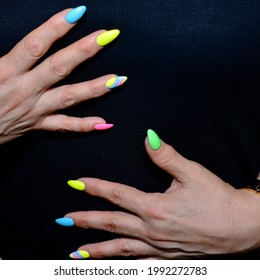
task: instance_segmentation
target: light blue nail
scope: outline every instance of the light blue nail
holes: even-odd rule
[[[74,24],[76,22],[82,17],[86,10],[86,6],[80,6],[70,11],[66,16],[66,21],[71,24]]]
[[[59,218],[55,220],[56,223],[62,226],[70,227],[74,225],[74,223],[73,219],[66,217],[62,218]]]

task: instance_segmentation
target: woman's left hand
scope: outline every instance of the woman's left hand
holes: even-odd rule
[[[124,237],[103,242],[81,246],[77,251],[71,254],[71,258],[82,258],[90,256],[92,258],[107,258],[115,256],[133,256],[137,258],[174,259],[200,257],[205,255],[218,254],[226,254],[242,252],[260,247],[260,224],[259,220],[260,206],[260,197],[246,190],[237,190],[199,164],[183,157],[170,146],[163,142],[158,137],[159,145],[155,148],[147,138],[145,142],[146,149],[152,161],[174,177],[171,185],[165,193],[146,193],[129,186],[92,178],[81,178],[76,181],[69,181],[70,185],[91,195],[103,198],[128,211],[97,211],[75,212],[66,215],[77,227],[97,229],[116,233]]]

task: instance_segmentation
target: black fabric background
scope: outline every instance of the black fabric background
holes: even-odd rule
[[[1,163],[1,186],[0,205],[1,225],[0,256],[4,259],[68,259],[68,254],[81,245],[113,238],[113,235],[100,231],[61,227],[55,224],[55,219],[71,211],[100,209],[104,210],[116,208],[105,201],[85,195],[68,187],[65,181],[85,176],[96,177],[128,184],[148,192],[164,192],[171,182],[171,177],[160,170],[149,160],[144,148],[144,139],[148,128],[154,129],[163,140],[171,144],[186,157],[200,163],[238,189],[253,182],[259,171],[260,116],[259,112],[260,36],[260,2],[256,0],[216,1],[210,0],[185,1],[181,0],[121,1],[117,0],[105,1],[37,1],[29,0],[25,1],[13,0],[11,4],[1,0],[0,56],[4,55],[29,32],[60,10],[85,4],[89,10],[70,33],[53,45],[46,56],[70,44],[80,38],[96,30],[117,28],[121,30],[121,36],[97,55],[74,70],[61,84],[80,82],[111,73],[128,76],[129,80],[125,85],[98,99],[88,101],[64,111],[72,116],[99,116],[116,125],[112,130],[87,134],[35,132],[0,147]],[[254,254],[241,257],[255,258]]]

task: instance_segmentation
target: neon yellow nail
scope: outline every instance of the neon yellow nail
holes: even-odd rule
[[[114,77],[110,78],[108,81],[107,79],[106,86],[106,87],[111,88],[114,84],[116,80],[116,77]]]
[[[97,40],[96,41],[98,45],[102,47],[108,44],[118,37],[118,36],[120,33],[121,32],[117,29],[113,29],[113,30],[106,31],[97,36]]]
[[[128,78],[125,76],[115,76],[117,77],[113,77],[108,80],[107,79],[106,86],[108,89],[112,89],[122,85],[126,82]]]
[[[85,259],[90,257],[89,253],[87,251],[81,250],[77,250],[79,251],[76,251],[70,254],[70,258],[75,259]]]
[[[78,180],[70,180],[67,182],[69,186],[77,190],[83,191],[85,188],[85,187],[84,183]]]

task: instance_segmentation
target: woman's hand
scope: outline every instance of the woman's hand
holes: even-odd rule
[[[191,258],[214,254],[228,254],[242,252],[260,247],[260,223],[259,219],[260,207],[260,197],[246,190],[237,190],[199,164],[185,158],[175,151],[172,147],[161,141],[153,131],[149,130],[148,137],[145,142],[146,149],[152,161],[174,177],[171,185],[165,193],[145,193],[132,187],[120,184],[92,178],[81,178],[76,181],[68,181],[69,185],[88,194],[104,198],[126,210],[117,212],[101,211],[76,212],[67,214],[65,218],[57,219],[57,223],[68,226],[75,225],[86,229],[90,228],[104,230],[116,233],[125,237],[94,244],[87,244],[81,247],[75,252],[71,254],[71,258],[83,258],[89,256],[93,258],[107,258],[115,256],[134,256],[138,258],[155,258],[162,259]]]
[[[54,42],[63,36],[74,26],[76,21],[84,14],[86,8],[83,5],[77,8],[65,10],[55,15],[46,22],[23,38],[11,51],[0,59],[0,144],[4,143],[24,134],[26,132],[32,130],[68,131],[87,132],[94,129],[106,129],[113,125],[106,125],[105,120],[99,117],[78,118],[66,116],[61,114],[55,114],[55,111],[66,108],[73,105],[86,100],[103,95],[111,89],[123,83],[127,77],[118,77],[114,75],[107,75],[94,80],[71,85],[66,85],[54,88],[50,87],[65,77],[77,66],[84,61],[93,56],[107,44],[116,38],[119,34],[119,30],[113,30],[109,31],[101,30],[93,33],[85,37],[71,45],[59,51],[47,58],[37,66],[33,65],[44,55]]]

